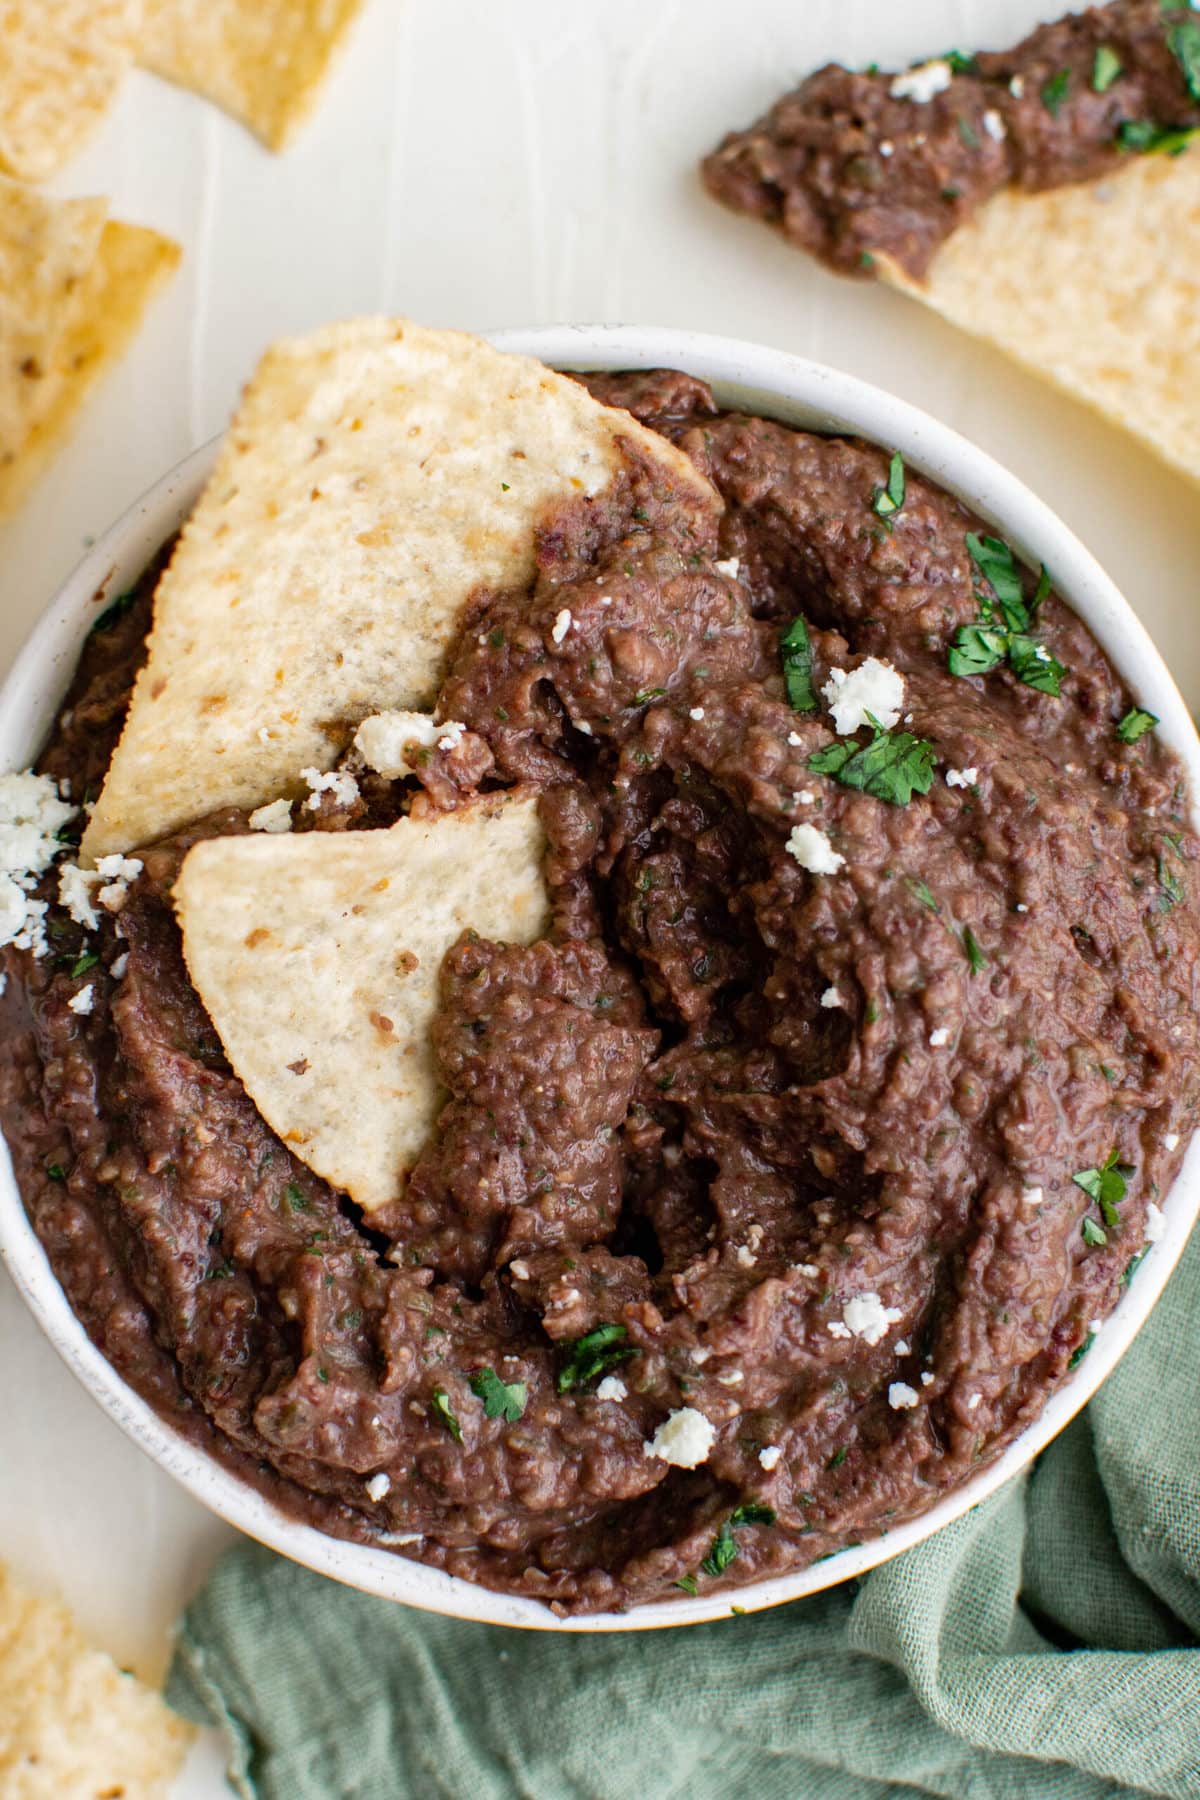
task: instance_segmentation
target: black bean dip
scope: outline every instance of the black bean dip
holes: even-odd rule
[[[841,274],[870,275],[881,253],[919,280],[944,240],[988,198],[1009,185],[1031,192],[1115,174],[1139,153],[1177,154],[1200,124],[1200,18],[1181,0],[1114,0],[1042,26],[1009,51],[951,52],[905,72],[855,71],[833,64],[817,70],[747,130],[730,133],[702,165],[708,190],[733,209],[762,219]]]
[[[465,938],[446,957],[435,1036],[446,1109],[402,1196],[369,1221],[290,1154],[249,1103],[185,974],[169,893],[183,853],[198,836],[247,829],[228,811],[138,855],[121,907],[87,931],[52,903],[47,956],[7,950],[0,1108],[29,1216],[81,1321],[121,1374],[166,1416],[296,1517],[568,1612],[598,1611],[775,1576],[887,1531],[961,1484],[1028,1424],[1087,1348],[1157,1229],[1197,1101],[1197,852],[1183,775],[1079,618],[956,500],[880,449],[719,410],[699,380],[654,372],[588,383],[685,447],[726,500],[719,527],[641,479],[545,520],[533,592],[477,595],[453,655],[437,713],[466,727],[454,743],[421,751],[417,780],[388,781],[346,758],[354,779],[296,814],[306,830],[371,829],[518,780],[540,790],[554,926],[530,949]],[[154,573],[92,635],[40,766],[80,800],[98,790],[143,650]]]

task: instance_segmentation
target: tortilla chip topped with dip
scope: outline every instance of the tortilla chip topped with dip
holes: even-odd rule
[[[465,929],[506,942],[531,944],[548,928],[548,905],[540,871],[545,842],[534,798],[515,792],[483,798],[427,821],[405,816],[389,829],[208,839],[189,851],[174,891],[187,969],[233,1065],[259,1112],[299,1159],[369,1212],[393,1200],[435,1125],[440,1102],[430,1032],[437,1009],[441,959]]]
[[[222,806],[256,806],[298,786],[301,769],[332,767],[365,717],[384,710],[429,709],[472,594],[525,587],[535,578],[538,525],[568,502],[598,497],[635,468],[651,467],[667,487],[715,514],[721,509],[714,491],[685,455],[620,411],[598,404],[582,386],[532,360],[499,353],[478,338],[379,317],[335,326],[273,348],[260,363],[210,479],[157,591],[148,659],[81,851],[88,860],[146,843]]]

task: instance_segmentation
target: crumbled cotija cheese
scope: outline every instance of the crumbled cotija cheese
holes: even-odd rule
[[[550,635],[552,642],[556,645],[562,644],[571,628],[573,621],[572,615],[569,609],[564,608],[560,610],[556,616]]]
[[[928,103],[937,95],[947,90],[951,84],[953,72],[949,63],[943,59],[934,59],[913,68],[895,77],[891,83],[889,90],[892,98],[911,100],[920,104]]]
[[[835,985],[825,988],[820,998],[820,1006],[825,1009],[833,1009],[840,1008],[843,1004],[840,994]]]
[[[760,1450],[758,1458],[761,1467],[769,1474],[778,1466],[782,1453],[781,1447],[776,1445],[768,1445]]]
[[[997,109],[987,109],[982,116],[982,123],[984,130],[990,138],[997,142],[1003,141],[1007,135],[1007,128],[1002,114]]]
[[[901,1382],[894,1382],[888,1386],[888,1401],[891,1408],[898,1410],[906,1410],[915,1407],[918,1403],[919,1397],[917,1391],[908,1384]]]
[[[258,808],[249,815],[248,824],[251,830],[273,833],[285,832],[291,830],[291,802],[282,797]]]
[[[856,669],[848,672],[834,667],[821,692],[829,707],[835,730],[840,735],[851,735],[869,722],[868,714],[886,729],[891,729],[899,720],[903,708],[904,678],[892,665],[871,656]]]
[[[944,1047],[949,1042],[950,1032],[948,1027],[939,1027],[930,1033],[928,1041],[931,1047],[938,1048]]]
[[[603,1378],[596,1388],[596,1397],[602,1401],[617,1402],[625,1401],[627,1394],[627,1389],[625,1384],[618,1376],[610,1375]]]
[[[968,788],[974,785],[977,779],[978,771],[975,766],[963,770],[953,769],[948,769],[945,774],[946,785],[953,788]]]
[[[740,568],[740,559],[736,557],[721,561],[717,561],[714,566],[718,572],[732,579],[738,579]]]
[[[358,797],[359,789],[355,776],[348,770],[319,771],[315,768],[301,769],[301,775],[311,790],[310,796],[305,803],[306,810],[319,811],[321,795],[327,792],[331,793],[338,804],[349,805]]]
[[[94,1006],[94,985],[90,983],[75,993],[67,1003],[70,1010],[78,1015],[84,1016],[92,1013]]]
[[[819,828],[808,824],[797,824],[791,831],[786,843],[786,849],[802,867],[814,874],[833,874],[843,867],[846,858],[834,850],[826,833]]]
[[[657,1429],[652,1440],[643,1443],[643,1453],[679,1467],[692,1468],[706,1461],[715,1441],[715,1429],[703,1413],[692,1407],[686,1406],[672,1411],[667,1418]]]
[[[378,1472],[365,1483],[367,1496],[374,1502],[380,1501],[387,1496],[391,1488],[391,1477],[385,1472]]]
[[[877,1344],[892,1324],[899,1322],[903,1315],[901,1310],[890,1308],[884,1305],[876,1293],[870,1292],[850,1298],[843,1306],[843,1320],[850,1332],[862,1338],[870,1345]]]
[[[79,810],[61,795],[52,778],[26,771],[0,776],[0,945],[11,943],[38,956],[46,954],[44,927],[46,905],[31,892],[62,846],[56,835]]]
[[[99,859],[95,870],[85,870],[74,864],[63,864],[59,872],[59,900],[74,921],[89,930],[97,927],[99,920],[93,904],[93,889],[97,890],[94,898],[110,912],[119,912],[124,905],[130,883],[140,875],[144,866],[141,860],[114,853]]]
[[[1165,1230],[1165,1217],[1160,1207],[1152,1201],[1147,1204],[1145,1217],[1144,1234],[1147,1243],[1156,1243],[1161,1239]]]

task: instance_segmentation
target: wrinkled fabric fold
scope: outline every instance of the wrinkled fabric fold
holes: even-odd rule
[[[181,1711],[229,1733],[233,1785],[256,1800],[639,1800],[728,1800],[890,1800],[927,1795],[952,1800],[1113,1800],[1147,1794],[1197,1800],[1200,1787],[1200,1239],[1195,1239],[1138,1341],[1086,1412],[1057,1439],[1032,1471],[928,1541],[856,1582],[788,1606],[674,1632],[559,1637],[432,1617],[344,1590],[249,1543],[229,1553],[184,1617],[167,1695]]]

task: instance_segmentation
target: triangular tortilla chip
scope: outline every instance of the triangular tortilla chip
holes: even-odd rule
[[[14,507],[71,433],[88,393],[110,367],[122,358],[156,292],[178,265],[181,252],[173,241],[150,229],[110,221],[104,224],[97,253],[78,287],[64,333],[59,338],[41,378],[37,399],[25,436],[13,455],[0,455],[0,515]]]
[[[0,475],[15,462],[37,416],[45,409],[55,351],[80,307],[86,279],[97,257],[108,205],[104,199],[58,200],[0,175]]]
[[[988,340],[1138,437],[1152,450],[1193,478],[1200,478],[1200,147],[1176,157],[1154,154],[1135,157],[1115,177],[1032,195],[1009,189],[990,200],[938,252],[926,282],[916,282],[883,255],[875,259],[884,277],[974,335]]]
[[[23,179],[34,181],[50,178],[78,151],[110,107],[129,63],[140,0],[0,0],[0,167]]]
[[[605,491],[628,467],[630,446],[662,470],[664,483],[718,512],[718,496],[682,453],[620,411],[600,406],[581,385],[526,358],[502,354],[478,339],[383,318],[331,327],[270,350],[252,381],[210,481],[158,589],[147,664],[138,678],[127,722],[81,850],[87,859],[146,843],[222,805],[256,806],[295,786],[303,767],[330,768],[370,712],[431,708],[466,601],[477,589],[524,587],[535,575],[535,527],[556,504]]]
[[[242,121],[274,150],[282,150],[309,112],[331,62],[360,9],[363,0],[145,0],[145,18],[139,37],[138,61],[165,78],[200,93]]]
[[[108,1655],[89,1646],[66,1608],[19,1585],[0,1564],[0,1792],[11,1800],[81,1800],[86,1797],[127,1795],[128,1800],[168,1800],[195,1730],[168,1710],[158,1694],[118,1668]]]
[[[484,798],[429,822],[406,818],[389,830],[209,839],[196,844],[185,859],[174,893],[189,975],[245,1088],[267,1123],[309,1167],[370,1211],[396,1197],[435,1123],[441,1101],[430,1040],[441,960],[464,929],[504,942],[533,943],[548,927],[548,905],[540,873],[544,841],[533,798],[519,795]]]

